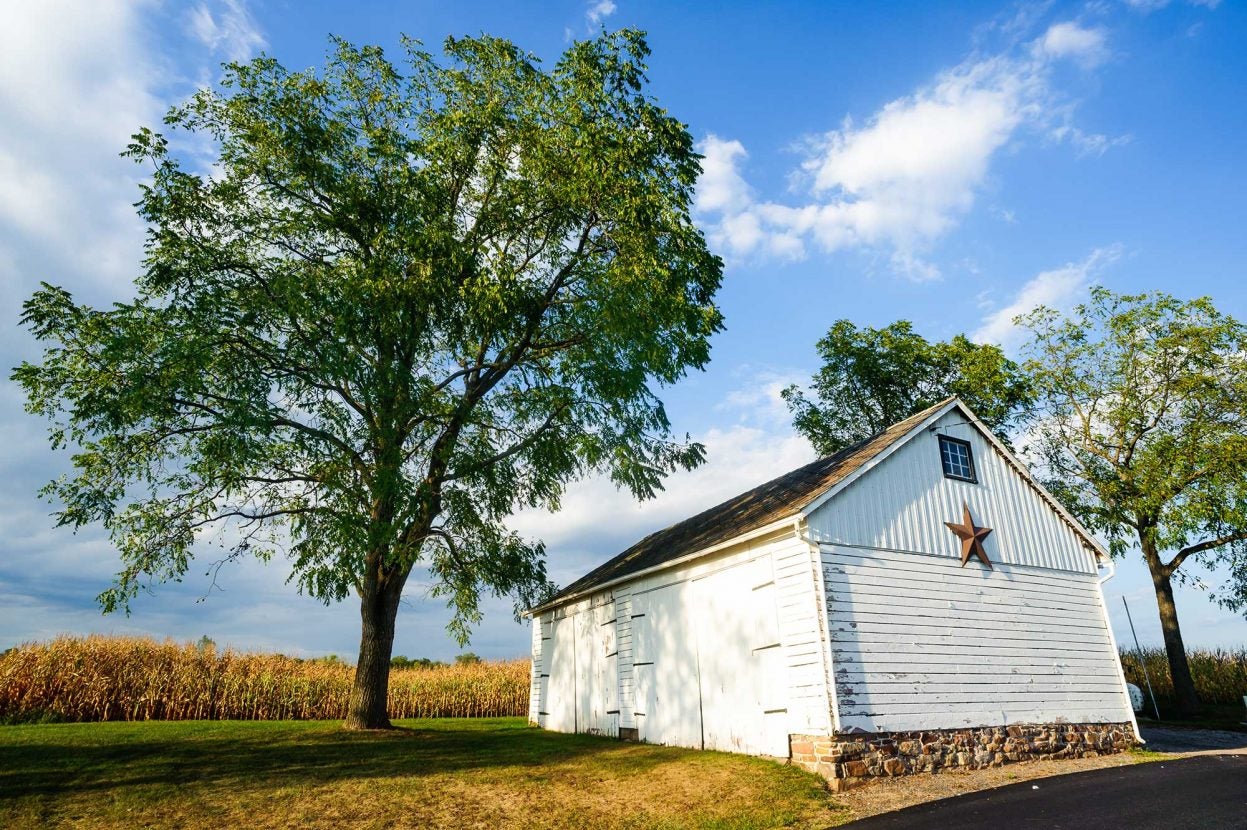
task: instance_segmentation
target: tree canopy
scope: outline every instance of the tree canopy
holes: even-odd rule
[[[127,155],[152,167],[137,208],[150,227],[135,298],[101,310],[78,304],[65,289],[46,284],[26,302],[23,321],[46,346],[42,360],[15,369],[32,411],[51,420],[53,445],[74,447],[74,474],[47,486],[62,525],[103,524],[120,552],[122,570],[100,598],[105,610],[126,608],[141,586],[185,575],[203,537],[214,532],[232,557],[286,555],[299,589],[328,602],[359,594],[363,631],[349,726],[385,726],[385,688],[399,596],[412,568],[423,567],[454,610],[453,633],[466,641],[483,589],[533,604],[549,591],[540,543],[508,530],[506,516],[527,505],[555,509],[569,480],[599,470],[640,498],[654,495],[667,472],[702,462],[703,447],[674,435],[655,389],[705,364],[722,316],[712,302],[723,267],[689,217],[699,163],[690,134],[645,93],[646,42],[638,31],[622,31],[572,45],[550,70],[507,41],[487,36],[446,40],[442,60],[407,40],[405,65],[395,66],[379,48],[335,40],[323,70],[290,71],[270,56],[228,66],[219,88],[202,90],[165,117],[167,136],[145,128],[135,136]],[[216,157],[208,166],[189,151],[207,144]]]
[[[999,346],[974,343],[961,334],[946,342],[930,342],[914,331],[910,322],[901,320],[881,329],[859,328],[847,320],[839,320],[816,345],[823,364],[811,380],[812,401],[795,384],[782,392],[798,431],[807,438],[821,455],[830,455],[952,395],[962,398],[988,426],[1007,439],[1003,431],[1016,422],[1030,400],[1027,381],[1017,364],[1005,357]]]
[[[1018,320],[1033,333],[1025,352],[1037,399],[1030,428],[1029,454],[1037,459],[1046,485],[1076,517],[1109,540],[1112,555],[1121,556],[1137,545],[1152,575],[1180,708],[1191,711],[1196,703],[1173,600],[1171,581],[1186,582],[1191,576],[1182,566],[1190,560],[1221,570],[1229,577],[1213,597],[1233,610],[1247,609],[1247,326],[1219,312],[1208,298],[1183,301],[1164,293],[1121,295],[1097,286],[1090,299],[1067,316],[1043,307]]]

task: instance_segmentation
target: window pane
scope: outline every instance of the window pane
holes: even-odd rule
[[[969,445],[941,436],[939,441],[942,466],[946,475],[967,480],[973,480],[973,469]]]

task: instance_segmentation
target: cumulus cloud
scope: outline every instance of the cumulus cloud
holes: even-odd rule
[[[988,314],[977,329],[971,335],[971,339],[981,343],[992,343],[1008,347],[1014,346],[1023,334],[1014,323],[1015,318],[1043,305],[1065,310],[1083,293],[1094,277],[1120,257],[1122,248],[1118,245],[1095,249],[1082,261],[1068,263],[1061,267],[1040,273],[1023,285],[1009,304]]]
[[[753,202],[753,194],[740,172],[739,165],[748,155],[740,141],[722,139],[711,133],[700,144],[698,149],[702,156],[702,172],[696,191],[695,209],[702,212],[721,212],[731,214],[740,213]]]
[[[893,271],[917,282],[940,278],[939,269],[921,257],[922,250],[959,223],[986,182],[993,159],[1027,125],[1056,141],[1067,140],[1086,152],[1107,150],[1113,140],[1083,133],[1068,123],[1071,110],[1054,88],[1051,71],[1060,61],[1074,61],[1090,69],[1107,54],[1104,32],[1061,21],[1030,42],[1000,54],[975,57],[945,71],[914,93],[890,102],[861,123],[847,117],[839,128],[806,140],[796,177],[800,199],[796,205],[756,199],[741,170],[749,154],[740,142],[712,135],[699,145],[706,158],[705,174],[700,182],[697,209],[712,241],[730,256],[740,258],[764,256],[796,259],[806,256],[811,246],[828,253],[853,247],[888,251]]]
[[[17,325],[21,303],[41,280],[64,285],[78,297],[97,305],[128,296],[142,256],[143,226],[132,205],[138,196],[137,182],[149,172],[118,156],[137,127],[159,124],[165,108],[214,73],[221,57],[244,58],[243,45],[262,43],[244,6],[238,1],[208,4],[196,23],[155,0],[40,1],[7,7],[0,35],[0,222],[0,314],[9,324],[0,328],[0,352],[6,367],[37,357],[37,344]],[[154,597],[140,596],[133,617],[103,617],[93,601],[120,565],[102,529],[89,527],[76,534],[57,527],[35,492],[68,464],[65,456],[49,453],[44,425],[22,411],[22,394],[13,382],[0,379],[0,431],[8,438],[0,450],[0,532],[5,540],[5,555],[0,563],[0,647],[66,632],[117,632],[195,638],[207,632],[223,643],[306,652],[349,651],[358,637],[356,612],[347,605],[326,609],[312,599],[294,597],[281,568],[246,562],[224,574],[224,597],[196,569],[185,583],[163,586]],[[449,616],[435,606],[429,613],[438,619],[426,632],[436,632]]]

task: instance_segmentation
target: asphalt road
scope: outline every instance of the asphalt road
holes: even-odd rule
[[[1148,750],[1165,753],[1201,753],[1212,754],[1247,753],[1247,732],[1235,732],[1155,726],[1141,724],[1141,731]]]
[[[1112,768],[1035,780],[941,800],[853,822],[844,826],[858,830],[901,828],[908,830],[957,830],[1040,828],[1046,830],[1084,830],[1091,828],[1134,830],[1247,830],[1247,755],[1211,755],[1184,759]]]

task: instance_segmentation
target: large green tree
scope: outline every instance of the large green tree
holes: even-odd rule
[[[898,321],[882,329],[859,328],[847,320],[839,320],[816,345],[823,364],[811,380],[812,401],[800,387],[792,386],[781,393],[794,417],[795,428],[811,442],[818,453],[828,456],[952,395],[961,397],[989,427],[1002,434],[1023,412],[1029,400],[1028,385],[1018,366],[1004,355],[999,346],[974,343],[961,334],[946,342],[931,342],[914,332],[909,321]]]
[[[705,364],[722,316],[712,303],[723,267],[689,217],[699,163],[688,130],[646,95],[644,36],[623,30],[572,45],[550,70],[503,39],[447,39],[440,59],[407,42],[405,62],[393,65],[380,50],[335,40],[323,70],[290,71],[268,56],[228,67],[219,89],[201,91],[165,117],[170,139],[145,129],[127,153],[152,169],[137,207],[150,228],[136,299],[99,310],[76,303],[64,289],[46,285],[25,303],[24,321],[46,345],[42,361],[15,369],[32,411],[52,420],[52,443],[75,448],[73,475],[48,485],[62,525],[103,524],[120,552],[122,570],[100,599],[105,610],[126,608],[140,586],[184,575],[203,535],[216,531],[234,556],[288,556],[298,588],[328,602],[359,595],[362,634],[347,727],[385,728],[388,675],[399,599],[412,568],[426,568],[454,611],[452,632],[465,641],[484,590],[532,603],[548,592],[542,545],[510,533],[504,519],[523,505],[556,508],[568,481],[601,470],[639,497],[653,496],[667,472],[701,463],[703,447],[674,437],[655,388]],[[179,158],[174,148],[215,148],[212,166]]]
[[[1179,711],[1188,715],[1199,707],[1174,603],[1173,583],[1191,580],[1189,561],[1224,570],[1228,578],[1214,597],[1231,610],[1247,608],[1247,326],[1219,312],[1207,297],[1185,302],[1163,293],[1121,295],[1096,287],[1089,300],[1067,316],[1043,307],[1018,320],[1033,333],[1025,352],[1038,400],[1029,443],[1049,488],[1078,519],[1108,539],[1113,556],[1121,556],[1137,546],[1152,578]]]

